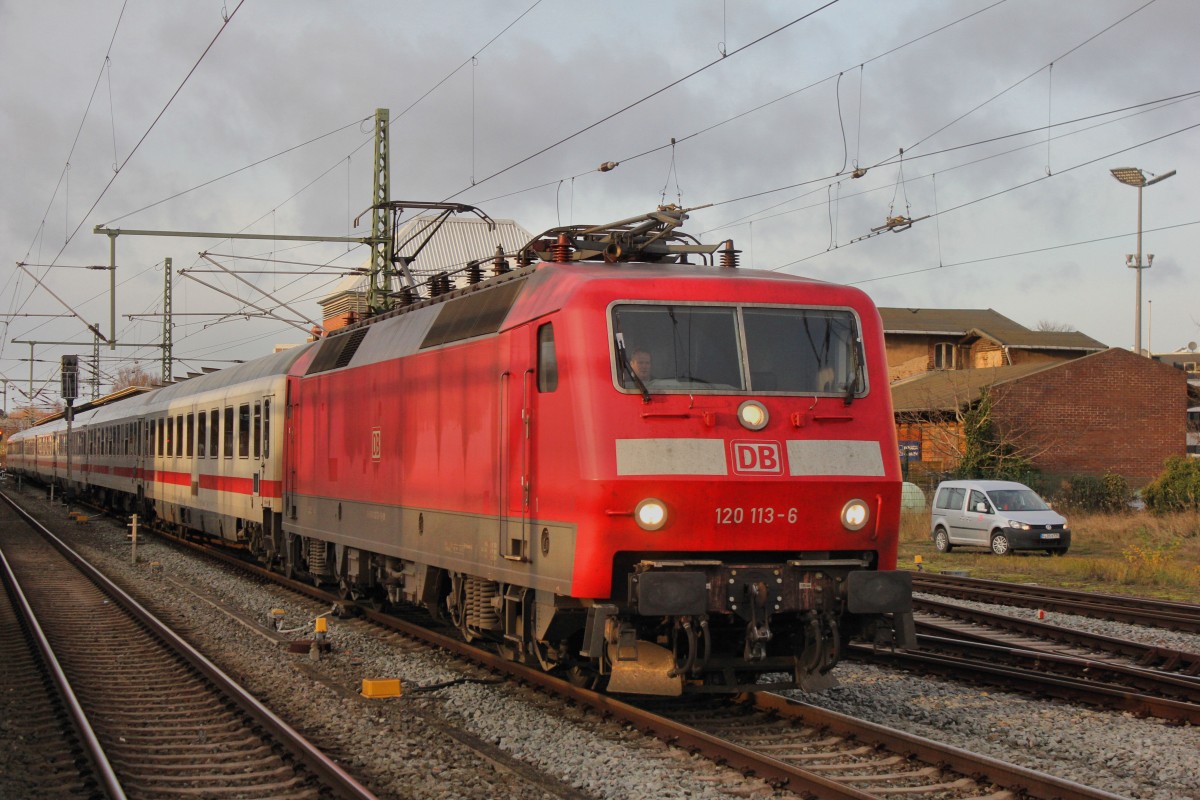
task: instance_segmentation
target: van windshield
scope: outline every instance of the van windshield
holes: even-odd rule
[[[857,320],[850,310],[830,308],[630,303],[616,306],[612,309],[613,361],[618,386],[625,390],[642,391],[637,379],[652,393],[743,392],[842,396],[848,399],[864,395],[867,388]]]
[[[1049,510],[1049,506],[1033,491],[1029,489],[1015,489],[1013,490],[994,490],[987,493],[998,511],[1036,511]]]

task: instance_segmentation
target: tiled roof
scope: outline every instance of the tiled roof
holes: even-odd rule
[[[942,335],[956,339],[983,337],[1009,347],[1024,349],[1099,351],[1108,348],[1102,343],[1078,331],[1034,331],[991,309],[943,309],[879,308],[884,326],[885,335]]]
[[[1053,361],[985,368],[932,371],[891,385],[892,400],[895,412],[909,412],[950,411],[973,402],[979,398],[981,390],[988,386],[1004,384],[1044,370],[1053,369],[1075,359],[1063,359]]]

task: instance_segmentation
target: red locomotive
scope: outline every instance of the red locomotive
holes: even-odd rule
[[[65,422],[43,425],[12,438],[9,465],[188,529],[243,543],[276,568],[334,585],[359,602],[421,603],[469,637],[494,643],[508,656],[626,692],[732,691],[773,672],[772,686],[828,686],[844,640],[913,644],[910,575],[895,570],[901,484],[880,320],[871,300],[855,288],[737,268],[731,249],[711,265],[715,246],[688,243],[675,229],[686,216],[676,208],[595,229],[558,229],[528,246],[542,261],[423,300],[339,331],[315,343],[77,415],[71,437],[72,470],[67,474]]]

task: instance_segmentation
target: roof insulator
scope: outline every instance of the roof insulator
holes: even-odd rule
[[[725,241],[723,250],[721,252],[721,268],[733,269],[738,267],[739,255],[741,251],[734,249],[733,241],[731,239]]]
[[[555,262],[563,263],[571,261],[572,248],[566,233],[559,233],[557,240],[551,247],[552,256]]]
[[[504,253],[503,245],[498,244],[496,250],[493,260],[493,275],[496,276],[509,272],[510,268]]]
[[[468,285],[479,284],[482,280],[482,271],[478,260],[473,260],[468,263],[466,271],[466,277]]]

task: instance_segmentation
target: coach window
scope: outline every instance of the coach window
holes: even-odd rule
[[[240,458],[248,458],[250,450],[250,404],[244,404],[239,406],[238,411],[238,454]]]
[[[176,418],[175,432],[176,430],[175,443],[175,456],[184,456],[184,415],[178,415]]]
[[[223,458],[233,458],[234,433],[234,409],[231,407],[224,407],[224,414]]]
[[[252,433],[253,451],[253,455],[255,459],[259,459],[261,455],[262,414],[261,409],[261,403],[255,402],[253,410],[253,429]]]
[[[195,417],[194,413],[187,414],[186,429],[186,455],[191,458],[193,455],[195,428]]]
[[[263,401],[263,424],[262,447],[262,456],[265,460],[270,457],[270,420],[271,400],[267,399]]]
[[[207,427],[207,412],[200,411],[197,416],[196,458],[204,458],[206,451]]]
[[[220,439],[219,434],[219,410],[213,408],[209,414],[210,419],[209,426],[209,457],[214,458],[219,458],[219,452],[218,448]]]
[[[544,393],[556,391],[558,383],[558,372],[553,328],[552,323],[547,323],[540,326],[538,330],[538,391]]]

